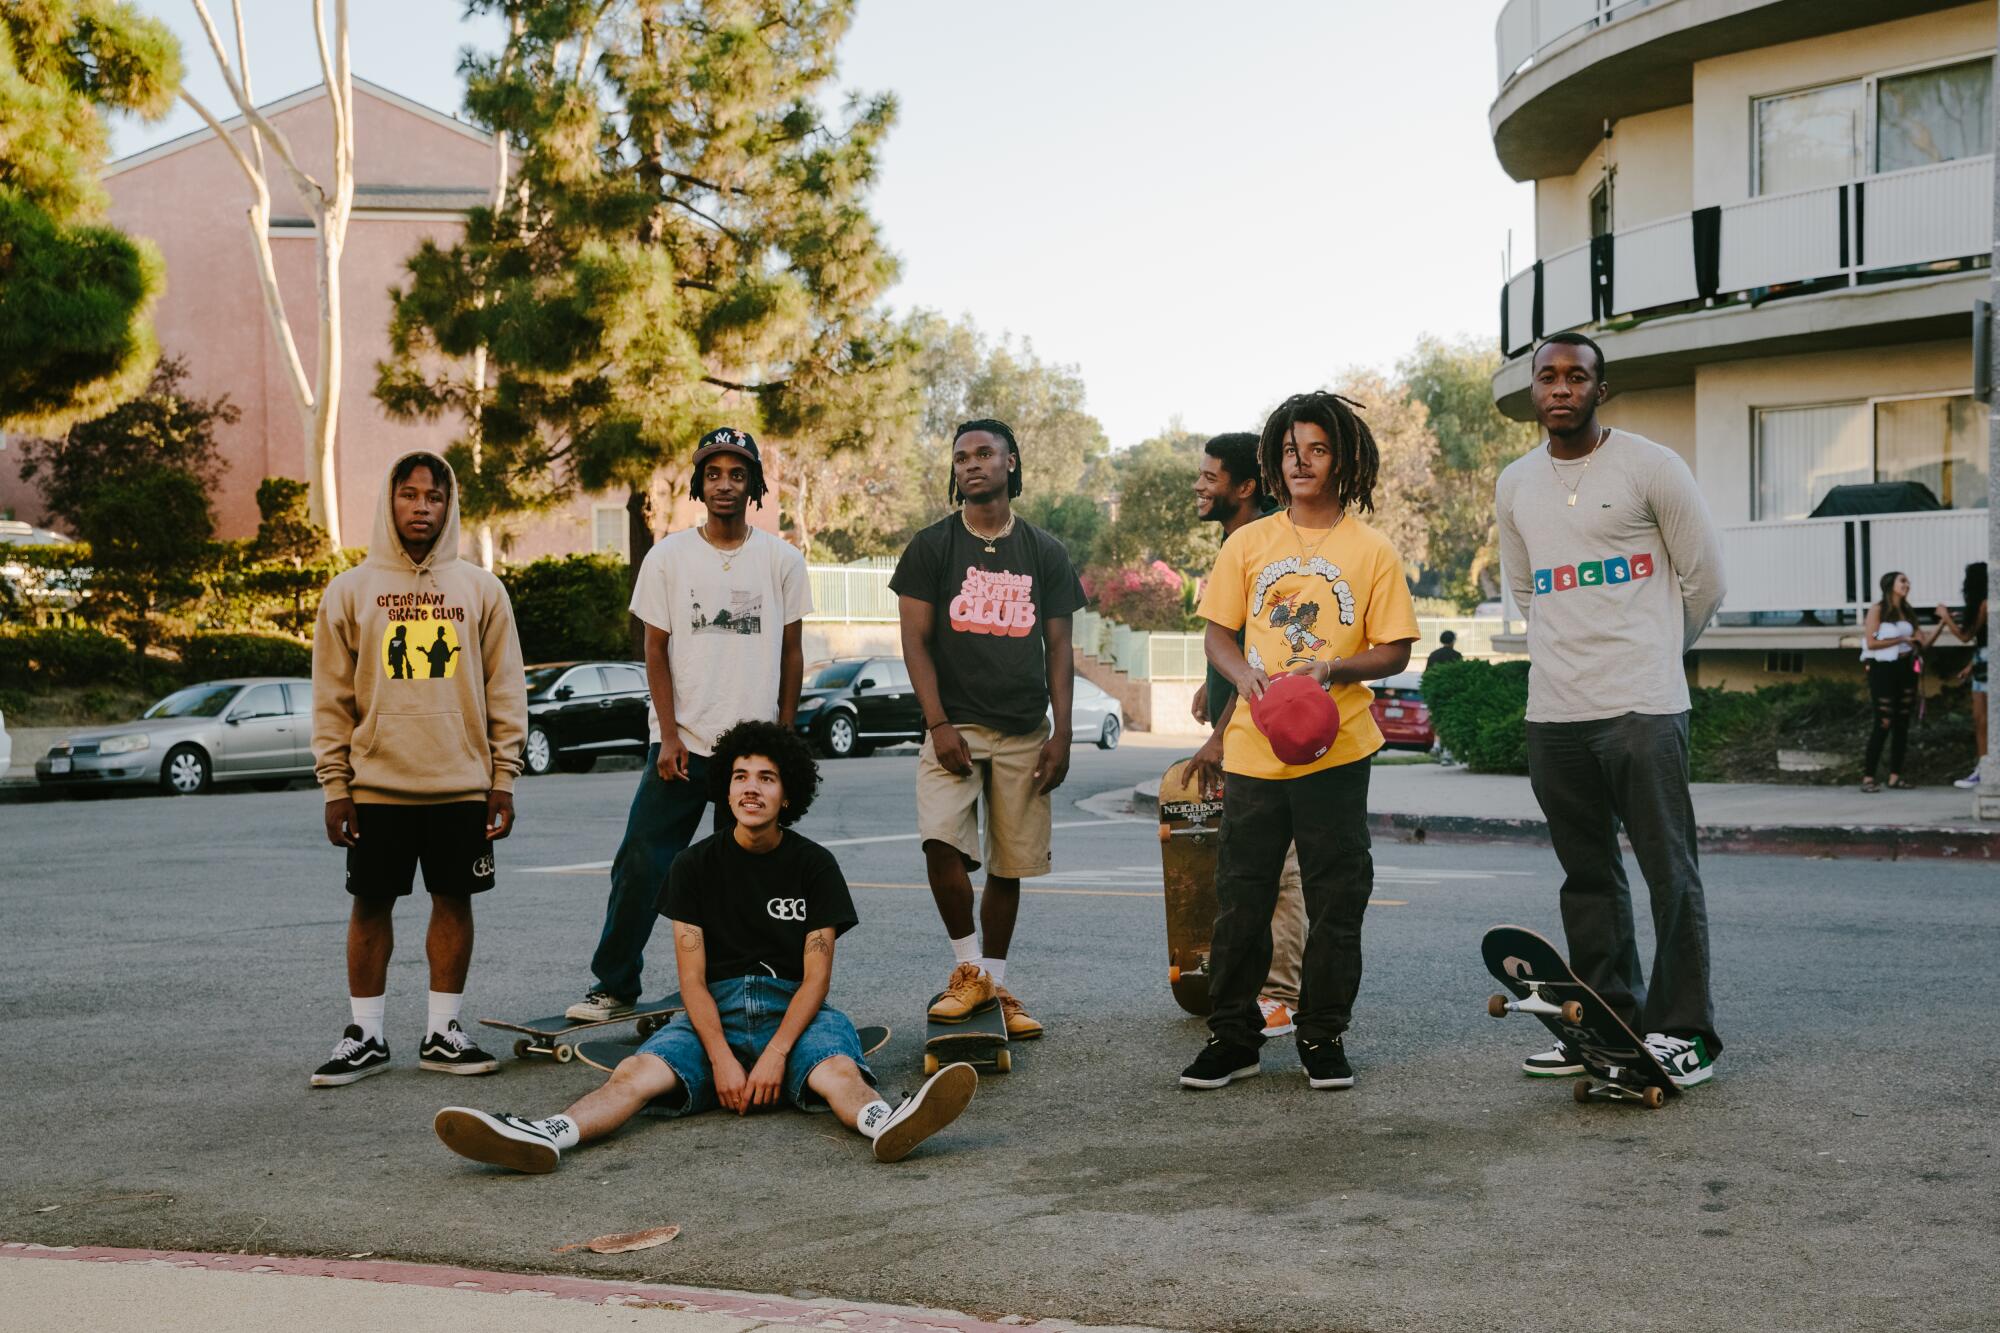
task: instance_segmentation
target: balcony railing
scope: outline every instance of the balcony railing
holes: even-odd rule
[[[1912,583],[1912,604],[1922,607],[1958,600],[1964,566],[1985,552],[1988,516],[1984,509],[1732,524],[1719,529],[1728,585],[1723,614],[1858,609],[1879,597],[1878,578],[1891,570],[1906,572]]]
[[[1597,30],[1670,0],[1511,0],[1504,7],[1495,25],[1499,83],[1502,88],[1527,68]]]
[[[1948,264],[1982,262],[1992,250],[1994,159],[1988,155],[1861,178],[1843,184],[1761,197],[1659,219],[1550,256],[1515,275],[1502,289],[1502,352],[1515,357],[1547,334],[1635,314],[1677,312],[1733,303],[1746,297],[1755,302],[1837,286],[1923,276]]]

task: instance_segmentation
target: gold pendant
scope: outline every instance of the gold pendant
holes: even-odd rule
[[[997,553],[997,548],[993,545],[989,543],[984,546],[984,551],[989,554]]]
[[[1567,505],[1570,507],[1575,507],[1577,503],[1577,494],[1573,492],[1567,497]]]

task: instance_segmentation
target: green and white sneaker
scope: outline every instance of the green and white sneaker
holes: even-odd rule
[[[1644,1039],[1647,1048],[1667,1071],[1676,1086],[1686,1088],[1706,1082],[1713,1076],[1713,1061],[1702,1038],[1691,1040],[1660,1033],[1648,1033]]]

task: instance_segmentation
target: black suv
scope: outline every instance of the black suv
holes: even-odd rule
[[[526,669],[529,721],[524,758],[525,770],[535,776],[557,771],[588,772],[598,756],[606,754],[645,755],[649,745],[648,692],[643,666],[632,662],[598,661],[534,665]]]
[[[894,657],[855,657],[813,663],[805,671],[795,726],[828,757],[864,756],[880,745],[920,743],[925,735],[921,709],[902,659]]]

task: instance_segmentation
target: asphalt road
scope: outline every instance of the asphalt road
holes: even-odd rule
[[[454,1101],[543,1115],[598,1077],[584,1066],[508,1062],[496,1078],[456,1080],[414,1069],[425,985],[416,902],[391,974],[390,1035],[400,1068],[344,1090],[305,1084],[345,1021],[339,856],[322,841],[315,790],[0,806],[0,1074],[9,1140],[0,1177],[0,1239],[426,1259],[941,1306],[979,1312],[1199,1329],[1992,1328],[2000,1239],[1992,1086],[2000,1035],[1990,1017],[2000,876],[1974,865],[1712,857],[1706,863],[1725,1054],[1716,1081],[1660,1111],[1572,1104],[1566,1088],[1514,1072],[1542,1029],[1487,1018],[1477,938],[1494,921],[1556,927],[1551,855],[1529,847],[1380,845],[1362,996],[1348,1044],[1360,1081],[1352,1092],[1310,1093],[1287,1043],[1266,1047],[1265,1077],[1215,1093],[1180,1092],[1174,1078],[1203,1036],[1168,996],[1153,827],[1074,804],[1163,768],[1163,751],[1080,752],[1057,812],[1056,872],[1027,898],[1008,979],[1051,1031],[983,1085],[964,1119],[900,1166],[877,1166],[857,1137],[797,1112],[636,1124],[547,1177],[508,1177],[452,1157],[430,1133],[432,1112]],[[602,870],[549,870],[609,860],[636,774],[621,772],[528,781],[494,892],[482,899],[468,1015],[548,1013],[582,993],[607,883]],[[921,877],[907,754],[832,764],[805,832],[838,845],[863,921],[839,946],[833,998],[857,1019],[899,1028],[876,1064],[890,1090],[918,1082],[922,1004],[951,961]],[[670,1247],[624,1256],[552,1253],[568,1241],[671,1222],[684,1228]],[[670,945],[660,935],[649,994],[672,986]]]

